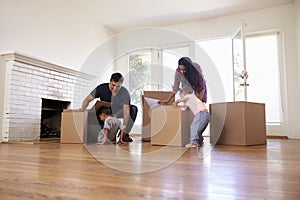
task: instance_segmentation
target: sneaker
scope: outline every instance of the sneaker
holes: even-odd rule
[[[185,147],[192,148],[200,147],[199,146],[199,144],[195,144],[189,143],[190,144],[186,144]]]
[[[125,134],[125,137],[124,135],[122,140],[125,142],[133,142],[132,138],[130,138],[128,134]]]
[[[205,142],[201,141],[196,144],[194,144],[190,143],[185,145],[185,147],[201,147],[204,143]]]

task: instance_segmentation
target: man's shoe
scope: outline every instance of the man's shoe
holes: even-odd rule
[[[133,142],[133,141],[129,136],[127,133],[124,137],[123,135],[123,141],[126,142]]]

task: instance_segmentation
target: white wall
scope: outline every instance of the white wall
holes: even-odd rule
[[[282,39],[283,51],[281,55],[282,63],[281,67],[283,79],[282,87],[287,93],[284,100],[284,112],[286,115],[287,125],[283,132],[275,132],[274,135],[286,135],[292,138],[300,138],[300,124],[298,120],[300,116],[300,111],[299,78],[299,66],[297,66],[296,19],[296,13],[300,13],[299,0],[297,0],[297,7],[295,4],[291,4],[259,10],[251,12],[243,13],[204,20],[168,26],[168,28],[179,31],[196,40],[200,40],[227,36],[231,36],[240,25],[243,19],[247,24],[247,33],[271,30],[275,30],[279,31]],[[299,31],[299,20],[297,30]],[[299,43],[298,43],[298,47],[300,50]]]
[[[298,36],[297,39],[297,59],[298,73],[298,77],[300,77],[300,36],[299,38],[300,34],[300,0],[296,0],[295,2],[296,16],[296,36]],[[300,80],[299,82],[299,90],[300,88]]]
[[[0,53],[6,52],[15,51],[53,63],[75,69],[80,69],[82,64],[91,52],[107,38],[112,32],[108,30],[85,11],[78,8],[75,3],[68,1],[53,0],[49,1],[39,0],[0,0]]]

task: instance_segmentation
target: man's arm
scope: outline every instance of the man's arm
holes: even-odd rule
[[[123,125],[127,127],[129,121],[130,115],[130,106],[131,105],[125,104],[123,106],[123,117],[124,115],[123,121]]]
[[[84,111],[87,107],[91,101],[95,99],[90,93],[83,101],[82,103],[81,110],[83,110]]]
[[[121,130],[121,133],[118,143],[122,144],[123,142],[124,144],[123,137],[125,136],[126,132],[125,130]]]

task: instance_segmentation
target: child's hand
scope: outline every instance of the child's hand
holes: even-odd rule
[[[178,102],[179,101],[176,101],[172,103],[172,106],[177,106]]]
[[[96,143],[98,144],[102,144],[102,145],[106,143],[107,137],[108,134],[106,132],[104,135],[103,141],[100,143]]]
[[[97,145],[104,145],[106,141],[104,139],[103,142],[98,142]]]

